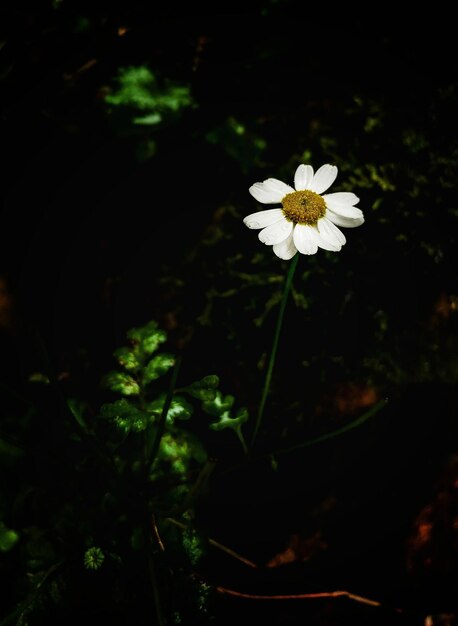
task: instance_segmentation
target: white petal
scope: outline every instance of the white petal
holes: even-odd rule
[[[281,201],[278,193],[273,192],[265,187],[263,183],[256,183],[249,188],[249,193],[259,202],[267,204],[277,203]]]
[[[350,218],[341,216],[328,209],[326,212],[326,218],[335,224],[342,227],[351,228],[358,227],[364,223],[364,217],[354,218]]]
[[[255,199],[262,203],[273,203],[280,202],[286,194],[295,192],[293,188],[279,180],[273,178],[269,178],[263,182],[257,182],[249,188],[249,191]]]
[[[294,229],[293,234],[293,238],[294,244],[300,253],[309,255],[314,254],[317,252],[318,247],[313,227],[305,225],[297,224]]]
[[[303,190],[308,189],[313,179],[313,170],[312,166],[308,165],[301,164],[297,169],[295,174],[294,181],[296,190]]]
[[[280,258],[284,260],[290,260],[297,252],[296,248],[293,241],[293,232],[285,240],[280,243],[273,246],[273,250],[276,255]]]
[[[281,198],[286,195],[295,191],[291,186],[277,179],[273,178],[268,178],[263,184],[273,191],[275,191],[282,194]]]
[[[332,243],[326,239],[319,235],[318,231],[317,233],[318,235],[318,239],[317,243],[320,248],[330,251],[340,251],[342,246],[339,244]]]
[[[243,221],[246,226],[251,229],[255,229],[264,228],[276,222],[284,217],[283,211],[280,209],[271,209],[267,210],[256,212],[245,217]]]
[[[331,204],[337,205],[352,206],[356,205],[359,201],[359,199],[354,193],[348,192],[338,192],[334,193],[323,195],[323,198],[327,205],[331,207]]]
[[[310,190],[316,193],[320,194],[327,190],[332,184],[335,180],[337,176],[338,171],[337,167],[329,164],[325,164],[317,170],[309,187]]]
[[[341,247],[340,243],[331,243],[323,238],[318,231],[318,230],[315,226],[297,225],[295,231],[299,226],[302,230],[296,236],[298,237],[299,245],[295,239],[295,244],[299,251],[302,252],[301,248],[299,247],[301,237],[303,242],[304,254],[314,254],[317,250],[318,247],[331,251],[339,251]],[[308,253],[307,250],[311,250]]]
[[[280,243],[286,239],[290,234],[293,227],[293,223],[287,220],[283,217],[282,219],[271,225],[265,228],[259,233],[258,237],[261,242],[267,245],[272,245]]]
[[[342,232],[329,220],[325,217],[321,218],[317,224],[318,230],[322,238],[332,244],[337,246],[341,246],[346,243],[346,239]]]
[[[332,203],[331,205],[327,204],[327,208],[332,210],[334,213],[339,215],[343,217],[353,218],[354,219],[363,217],[363,212],[359,208],[348,205],[341,205]]]

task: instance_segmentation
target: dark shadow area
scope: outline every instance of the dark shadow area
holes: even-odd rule
[[[259,2],[246,13],[151,16],[144,3],[100,9],[54,0],[41,9],[11,7],[0,31],[1,134],[3,155],[0,266],[0,573],[5,580],[0,605],[0,626],[105,622],[109,624],[233,624],[236,620],[269,624],[455,624],[458,618],[458,457],[457,436],[458,322],[456,174],[458,159],[455,125],[457,97],[453,42],[445,15],[398,22],[392,14],[357,17],[318,7],[306,19],[295,15],[293,2]],[[139,439],[150,430],[144,423],[120,433],[99,407],[115,402],[114,395],[100,384],[128,330],[155,319],[167,335],[164,352],[183,356],[177,384],[179,390],[208,375],[219,375],[221,391],[250,413],[243,432],[251,437],[288,262],[281,261],[243,225],[243,217],[262,208],[247,192],[251,184],[273,176],[290,184],[299,163],[336,164],[340,174],[332,190],[357,193],[366,224],[346,231],[347,243],[339,254],[301,255],[285,319],[271,392],[259,436],[248,460],[232,430],[208,428],[215,415],[195,389],[180,409],[194,403],[190,420],[173,423],[168,445],[175,451],[154,474],[142,475],[137,455],[148,455]],[[347,432],[290,453],[284,450],[346,427],[386,398],[388,404]],[[267,600],[224,594],[222,588],[251,596],[295,596],[343,590],[355,596]],[[165,368],[157,388],[162,404],[152,410],[141,393],[141,411],[151,410],[157,429],[171,376]],[[102,562],[89,553],[93,547],[101,550]]]

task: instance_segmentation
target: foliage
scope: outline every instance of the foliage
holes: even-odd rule
[[[198,610],[205,615],[208,591],[193,581],[191,574],[206,553],[206,539],[194,524],[194,506],[207,471],[208,453],[196,434],[186,427],[192,417],[201,421],[205,414],[220,419],[221,428],[228,423],[235,428],[238,438],[243,442],[241,427],[248,414],[241,408],[234,419],[229,412],[235,397],[221,394],[218,375],[207,375],[180,388],[175,388],[179,362],[171,353],[159,351],[168,338],[155,321],[127,332],[128,344],[113,352],[119,367],[102,378],[102,386],[119,398],[103,403],[99,412],[94,412],[85,401],[66,398],[67,413],[65,427],[58,442],[65,456],[68,445],[67,436],[73,441],[70,456],[78,460],[72,468],[68,467],[69,459],[60,458],[61,470],[68,481],[87,486],[81,494],[78,488],[70,490],[64,499],[54,502],[38,491],[43,508],[54,507],[50,513],[57,521],[53,531],[41,526],[39,520],[13,531],[0,522],[0,551],[18,551],[29,581],[22,581],[27,597],[19,598],[13,613],[20,624],[39,618],[52,604],[71,601],[66,595],[66,583],[82,565],[88,573],[102,577],[97,586],[111,585],[114,594],[123,565],[137,559],[140,579],[150,573],[153,586],[166,584],[172,568],[184,587],[192,588]],[[167,544],[168,559],[157,558],[159,548],[162,544],[161,534]],[[171,514],[182,529],[172,533],[168,518]],[[14,502],[16,517],[26,495],[25,491]],[[142,556],[146,550],[150,564],[143,573]],[[180,602],[174,602],[169,609],[180,613]],[[77,564],[72,560],[72,552],[81,553]],[[43,387],[53,395],[53,386],[47,382]],[[94,474],[98,476],[97,484],[92,483]],[[84,493],[90,484],[93,491]],[[157,570],[153,577],[151,567]],[[37,386],[35,379],[29,383]]]
[[[175,84],[168,80],[160,80],[157,76],[149,67],[143,65],[120,68],[115,81],[116,87],[112,88],[105,97],[110,114],[116,115],[116,121],[126,134],[138,134],[138,129],[145,129],[149,132],[141,134],[139,156],[143,158],[147,158],[153,155],[156,149],[156,143],[152,136],[157,127],[165,123],[170,123],[177,119],[183,109],[190,107],[193,103],[189,87],[185,85]]]
[[[133,117],[133,124],[152,125],[160,123],[163,115],[169,112],[176,112],[192,103],[188,88],[184,86],[174,85],[168,82],[162,87],[158,85],[158,80],[153,72],[145,66],[121,68],[117,78],[118,88],[106,96],[106,102],[114,107],[124,107],[146,112],[143,116]]]

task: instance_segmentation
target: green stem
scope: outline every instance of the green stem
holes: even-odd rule
[[[292,446],[287,448],[284,448],[259,456],[256,460],[279,455],[286,454],[315,445],[345,433],[360,426],[386,406],[388,400],[385,398],[375,404],[359,417],[350,423],[340,428],[315,438]]]
[[[158,424],[154,440],[147,441],[146,459],[147,457],[146,466],[146,471],[149,471],[152,467],[156,459],[157,454],[159,450],[161,441],[165,430],[168,412],[170,408],[181,364],[181,357],[178,357],[175,364],[166,398],[163,406],[161,415]]]
[[[240,427],[236,429],[235,430],[235,431],[242,446],[244,453],[244,454],[248,456],[249,452],[249,450],[242,431]]]
[[[359,417],[350,423],[340,428],[322,435],[310,440],[305,441],[290,447],[278,449],[253,457],[245,459],[242,463],[239,463],[220,472],[216,477],[224,476],[240,469],[250,463],[261,461],[270,458],[294,452],[300,449],[304,449],[321,443],[325,441],[341,435],[358,427],[377,414],[380,410],[384,408],[388,402],[388,398],[384,398],[371,407]]]
[[[294,275],[299,259],[299,254],[297,253],[290,265],[286,279],[275,330],[271,354],[267,368],[265,381],[260,403],[254,431],[251,442],[251,446],[253,446],[262,421],[265,407],[270,388],[271,380],[275,362],[282,325],[286,306]]]

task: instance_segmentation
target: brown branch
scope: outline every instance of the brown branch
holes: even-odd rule
[[[211,538],[208,539],[209,544],[248,566],[252,568],[257,569],[257,565],[251,561],[244,557],[225,545],[218,542]],[[166,520],[167,521],[178,527],[182,530],[186,530],[188,527],[184,524],[173,518],[168,517]]]
[[[160,535],[156,522],[155,516],[153,514],[152,516],[152,526],[154,535],[158,545],[159,545],[161,551],[165,553],[165,548]]]
[[[293,600],[301,600],[316,599],[331,598],[346,597],[351,600],[364,604],[372,606],[380,607],[384,606],[380,602],[373,600],[345,591],[340,591],[313,593],[306,594],[284,595],[258,595],[240,592],[217,585],[216,589],[218,593],[251,600],[272,600],[276,601]],[[397,613],[402,613],[402,609],[394,609]]]

